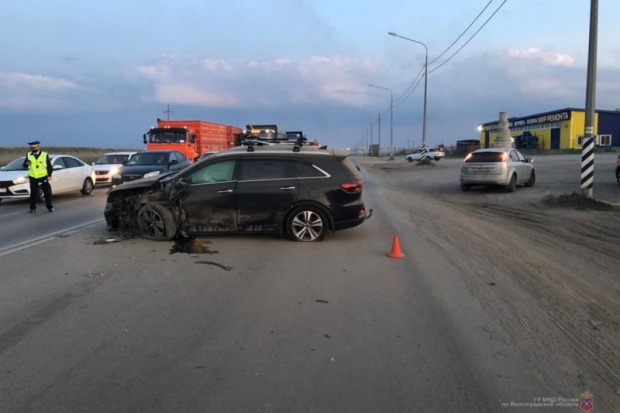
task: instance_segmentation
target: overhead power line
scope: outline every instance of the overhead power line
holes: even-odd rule
[[[490,0],[489,2],[482,10],[478,15],[470,24],[452,44],[447,48],[438,56],[430,62],[429,61],[429,65],[432,64],[439,59],[458,42],[473,25],[480,17],[486,10],[491,4],[494,0]]]
[[[436,67],[432,70],[427,73],[432,73],[440,68],[447,63],[455,56],[474,38],[486,25],[499,11],[508,0],[504,0],[503,2],[496,10],[485,22],[459,49],[446,60],[438,66]]]

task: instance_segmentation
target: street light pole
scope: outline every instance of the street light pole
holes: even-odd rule
[[[393,147],[394,149],[393,142],[393,93],[391,89],[379,86],[371,85],[369,85],[369,87],[373,87],[381,89],[388,90],[389,91],[391,95],[390,106],[390,114],[391,118],[390,127],[390,160],[394,160],[393,153],[394,152]]]
[[[378,109],[378,157],[382,156],[381,155],[381,108],[372,105],[364,104],[364,106],[366,106]]]
[[[424,98],[423,121],[423,137],[422,135],[423,142],[422,147],[425,148],[426,146],[426,121],[427,115],[426,117],[427,109],[427,90],[428,68],[428,49],[426,45],[422,42],[405,37],[399,35],[393,32],[387,33],[392,36],[398,37],[406,40],[420,44],[424,47],[426,51],[425,66],[425,72],[424,76],[425,80],[424,91]]]

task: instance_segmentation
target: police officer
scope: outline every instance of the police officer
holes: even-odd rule
[[[36,204],[39,192],[39,184],[44,194],[46,206],[49,212],[54,212],[52,201],[52,193],[50,183],[52,176],[53,168],[48,154],[40,149],[40,141],[29,142],[31,150],[26,156],[23,167],[28,169],[28,173],[30,182],[30,208],[29,213],[36,213]]]

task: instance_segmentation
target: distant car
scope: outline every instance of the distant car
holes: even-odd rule
[[[465,158],[461,168],[460,182],[462,191],[469,191],[473,185],[495,185],[504,186],[510,192],[514,192],[518,184],[522,184],[527,187],[534,186],[536,179],[535,171],[532,159],[524,157],[518,150],[509,148],[492,148],[490,149],[480,149],[471,153]]]
[[[618,185],[620,185],[620,155],[618,155],[616,169],[616,176]]]
[[[135,154],[132,158],[125,162],[116,174],[112,176],[112,185],[119,185],[125,182],[151,177],[170,172],[177,172],[191,165],[192,164],[186,156],[177,151],[165,151],[146,151]]]
[[[427,148],[425,149],[417,149],[412,153],[406,156],[406,158],[409,162],[418,161],[422,160],[423,157],[427,157],[436,161],[438,161],[444,157],[445,157],[445,152],[441,151],[436,148]]]
[[[50,184],[54,195],[68,192],[79,191],[84,195],[89,195],[93,190],[95,183],[95,173],[93,167],[85,163],[79,159],[68,155],[54,155],[50,154],[50,160],[53,166],[52,180]],[[0,201],[4,199],[12,199],[29,198],[30,194],[29,178],[27,169],[23,167],[25,156],[15,160],[0,170]],[[39,187],[39,192],[36,197],[40,203],[44,200],[43,192]]]
[[[105,154],[95,162],[92,164],[96,175],[96,184],[111,184],[113,175],[117,174],[123,163],[129,160],[129,159],[138,152],[114,152]]]
[[[203,154],[195,160],[200,160],[205,159],[219,152],[217,151],[210,151],[212,152],[207,152]]]

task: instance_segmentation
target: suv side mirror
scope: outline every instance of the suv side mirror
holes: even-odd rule
[[[533,162],[533,159],[531,157],[527,157],[529,158],[526,158],[526,162],[529,163]]]
[[[123,161],[122,164],[124,166],[126,166],[128,162],[129,161]]]

